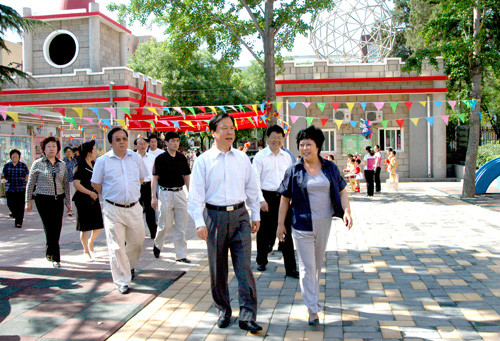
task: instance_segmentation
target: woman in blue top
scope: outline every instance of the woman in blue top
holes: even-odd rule
[[[308,321],[310,325],[317,325],[319,321],[318,313],[324,308],[318,303],[319,297],[319,279],[332,222],[332,216],[342,218],[348,229],[353,225],[347,191],[345,190],[346,184],[334,163],[319,156],[325,138],[322,131],[314,126],[308,128],[300,131],[297,136],[297,145],[301,156],[301,160],[289,167],[278,191],[282,195],[280,205],[277,235],[279,240],[283,242],[286,231],[284,223],[288,208],[292,207],[292,234],[299,258],[299,268],[301,291],[304,302],[308,308],[309,314]]]

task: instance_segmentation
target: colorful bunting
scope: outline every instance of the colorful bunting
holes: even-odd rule
[[[218,108],[220,108],[225,114],[226,112],[226,110],[224,106],[218,106]]]
[[[72,108],[78,115],[80,118],[81,120],[83,116],[83,108]]]
[[[311,102],[302,102],[302,103],[305,107],[307,110],[311,104]]]
[[[290,102],[288,103],[292,110],[293,108],[294,110],[294,108],[296,105],[296,103],[294,102]]]
[[[194,108],[192,107],[187,107],[187,109],[193,114],[196,119],[196,114]],[[234,109],[235,112],[237,110],[233,107],[231,107]]]
[[[413,102],[404,102],[408,110],[410,110],[413,104]]]
[[[317,105],[321,112],[323,112],[325,108],[326,104],[327,103],[317,103]]]
[[[202,106],[197,106],[196,108],[200,109],[202,112],[206,114],[206,108]]]
[[[337,126],[337,127],[340,131],[341,126],[343,122],[342,120],[335,120],[335,122]]]
[[[350,121],[351,126],[354,128],[355,128],[358,122],[359,121]]]
[[[380,111],[383,107],[385,103],[386,102],[374,102],[374,104],[378,111]]]
[[[457,101],[448,101],[448,103],[452,109],[453,110],[455,110],[455,108]]]
[[[399,119],[397,120],[396,121],[396,122],[400,128],[401,129],[403,129],[403,125],[405,120],[403,119]]]
[[[398,104],[398,102],[391,102],[390,105],[393,110],[394,113],[396,113],[396,109]]]
[[[98,118],[99,118],[99,109],[96,107],[90,107],[89,109],[95,113]]]
[[[354,106],[355,103],[351,102],[347,103],[346,104],[349,110],[350,111],[352,112],[352,110]]]
[[[383,120],[380,122],[384,128],[387,128],[388,122],[390,121],[386,120]]]
[[[107,127],[111,128],[112,125],[111,124],[110,119],[100,119],[100,122],[104,124]]]
[[[416,127],[418,124],[419,118],[411,118],[411,120]]]
[[[35,114],[35,109],[32,107],[24,107],[24,111],[25,110],[32,113],[33,114]]]
[[[252,104],[252,108],[256,114],[258,114],[257,107],[258,106],[254,104],[253,106]]]
[[[83,118],[83,120],[85,120],[91,124],[93,123],[93,122],[92,118]]]
[[[312,117],[305,117],[307,122],[307,126],[310,126],[311,125],[314,118]]]
[[[5,114],[12,118],[16,123],[19,123],[19,119],[18,114],[19,113],[13,112],[6,111]],[[5,118],[4,119],[5,121]]]
[[[157,116],[160,114],[158,113],[156,108],[152,107],[148,107],[147,109],[153,114]]]
[[[296,124],[295,123],[299,117],[300,116],[290,116],[292,123],[292,124]]]
[[[325,125],[329,120],[330,119],[328,119],[322,118],[321,121],[323,128]]]
[[[427,101],[419,101],[420,104],[425,108],[427,104]]]
[[[116,119],[116,122],[121,125],[124,129],[127,129],[127,124],[126,126],[125,120],[121,119]]]
[[[333,107],[335,112],[336,111],[337,111],[340,105],[340,103],[338,102],[332,102],[331,104]]]
[[[434,118],[435,117],[425,117],[425,118],[429,123],[432,127],[433,126]]]
[[[364,112],[366,109],[366,107],[367,103],[365,102],[361,102],[360,104]]]
[[[481,112],[478,112],[479,117],[481,122],[482,122],[482,117]]]
[[[276,110],[279,111],[283,104],[283,102],[276,102]]]
[[[462,122],[463,123],[465,123],[465,114],[457,114],[457,115]]]
[[[131,118],[130,109],[128,108],[119,108],[119,110],[120,110],[127,116]]]
[[[73,117],[62,117],[63,120],[69,123],[75,127],[76,128],[77,128],[76,119]]]
[[[116,118],[116,114],[115,116],[116,110],[114,108],[110,107],[108,108],[103,108],[110,113],[111,117]]]
[[[470,100],[470,106],[472,110],[476,110],[475,109],[477,103],[477,100]]]
[[[193,129],[194,127],[194,126],[192,122],[188,120],[184,120],[183,122],[192,127]]]
[[[63,116],[65,116],[65,113],[66,109],[64,108],[54,107],[53,109],[58,112]]]
[[[449,115],[445,115],[441,116],[441,117],[447,126],[449,122]]]
[[[433,103],[437,106],[435,107],[440,108],[441,104],[441,101],[433,101]]]
[[[181,108],[182,107],[173,107],[173,109],[180,113],[182,115],[184,114]],[[213,110],[215,111],[215,107]],[[213,108],[212,106],[211,108]]]

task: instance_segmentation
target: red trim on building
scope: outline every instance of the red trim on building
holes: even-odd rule
[[[131,34],[132,32],[122,25],[100,12],[88,12],[83,13],[77,13],[55,14],[51,15],[29,16],[24,18],[30,19],[45,20],[49,19],[54,20],[63,19],[76,18],[96,16],[99,16],[116,26],[125,31],[126,33]]]
[[[277,92],[276,96],[280,97],[285,96],[309,96],[332,95],[367,95],[390,94],[396,94],[419,93],[445,93],[449,90],[446,88],[423,88],[421,89],[378,89],[356,90],[344,90],[310,91],[297,91]]]
[[[28,101],[14,101],[0,102],[0,105],[7,106],[37,106],[70,105],[78,104],[99,103],[107,103],[111,102],[109,98],[85,98],[83,99],[72,99],[50,100]],[[140,100],[130,97],[115,97],[113,101],[120,102],[129,102],[139,104]],[[152,105],[146,105],[146,107],[163,107],[162,105],[151,103],[147,103]]]
[[[95,91],[109,91],[110,87],[108,86],[97,86],[93,87],[81,87],[59,88],[35,89],[9,90],[0,91],[0,96],[5,95],[14,95],[33,94],[56,93],[84,92]],[[127,90],[135,92],[140,94],[142,91],[141,89],[127,85],[120,85],[112,87],[115,90]],[[147,95],[154,98],[165,101],[168,101],[169,98],[149,92],[148,91]]]
[[[403,82],[426,81],[444,81],[448,80],[448,76],[420,76],[416,77],[387,77],[365,78],[345,78],[323,79],[308,79],[280,80],[276,80],[275,84],[313,84],[336,83],[347,83],[370,82]]]

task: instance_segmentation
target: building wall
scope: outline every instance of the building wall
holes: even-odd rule
[[[116,66],[120,65],[120,36],[119,32],[106,25],[102,23],[100,25],[100,49],[101,67],[107,67]]]
[[[415,126],[408,118],[427,116],[427,108],[416,102],[427,100],[427,94],[418,94],[404,93],[402,94],[352,95],[304,96],[303,95],[278,97],[278,101],[299,103],[292,110],[287,104],[282,107],[281,112],[292,127],[290,135],[286,143],[295,154],[299,155],[296,145],[296,135],[299,130],[306,128],[306,119],[299,119],[292,125],[289,116],[324,118],[330,119],[322,129],[335,131],[336,149],[334,153],[336,162],[340,169],[346,168],[347,156],[342,154],[342,136],[346,134],[362,134],[359,124],[354,128],[348,123],[343,123],[339,130],[336,124],[332,107],[329,103],[323,112],[314,104],[307,109],[300,102],[322,103],[341,102],[340,108],[347,108],[346,102],[355,102],[351,115],[351,120],[358,121],[366,115],[359,103],[367,102],[366,111],[376,110],[373,102],[386,102],[382,110],[384,120],[389,120],[387,128],[399,128],[395,119],[405,119],[403,127],[403,149],[397,153],[400,178],[423,178],[428,176],[428,141],[427,122],[422,120]],[[421,74],[401,72],[402,64],[400,59],[386,59],[384,64],[331,65],[326,62],[316,62],[312,65],[296,65],[292,62],[285,62],[282,74],[278,76],[278,80],[361,78],[394,77],[443,76],[443,71],[437,71],[425,63]],[[365,82],[294,84],[277,84],[277,92],[319,91],[389,89],[408,89],[445,87],[444,82],[423,81],[401,82]],[[431,177],[446,178],[446,127],[442,120],[436,120],[431,130]],[[444,94],[434,94],[429,94],[431,116],[444,115],[446,104],[442,104],[439,110],[434,108],[432,101],[445,101]],[[372,123],[372,145],[379,144],[380,129],[384,129],[381,123]],[[395,114],[388,102],[399,102]],[[409,111],[404,102],[415,102]],[[321,127],[320,120],[314,120],[313,125]],[[382,171],[382,177],[387,178],[387,174]],[[324,151],[321,155],[325,156],[330,152]],[[383,153],[384,158],[388,155]]]
[[[0,49],[0,65],[12,67],[22,70],[20,66],[17,66],[22,64],[22,43],[15,43],[8,41],[3,40],[10,52],[9,54],[5,49]],[[17,64],[15,65],[8,65],[12,62]]]

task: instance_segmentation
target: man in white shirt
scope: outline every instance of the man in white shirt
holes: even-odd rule
[[[257,235],[257,256],[256,261],[258,265],[257,270],[265,272],[268,261],[268,253],[272,251],[275,241],[277,228],[279,207],[281,196],[277,191],[284,177],[286,169],[292,165],[292,160],[287,152],[282,149],[285,136],[283,129],[280,126],[276,125],[267,129],[267,147],[257,153],[253,160],[253,170],[255,171],[257,183],[259,190],[261,225]],[[291,277],[298,278],[299,276],[296,265],[293,242],[291,235],[291,217],[288,217],[286,226],[288,230],[285,238],[285,242],[280,245],[280,248],[283,253],[286,275]]]
[[[256,233],[260,225],[260,211],[257,186],[249,158],[242,152],[232,147],[235,137],[234,118],[226,114],[218,114],[209,121],[209,129],[215,140],[214,146],[197,158],[192,171],[189,192],[188,212],[194,220],[198,237],[207,241],[208,255],[212,293],[215,305],[219,313],[218,328],[226,328],[230,324],[232,312],[228,287],[228,250],[230,250],[234,269],[238,282],[239,290],[238,295],[240,307],[239,328],[255,333],[263,328],[256,323],[257,303],[256,286],[251,267],[251,233]],[[252,225],[245,207],[245,199],[252,212]]]
[[[143,209],[139,203],[141,183],[147,175],[144,163],[140,155],[128,149],[128,133],[122,128],[113,128],[108,134],[108,139],[113,149],[96,160],[91,181],[93,186],[102,196],[104,200],[103,207],[103,217],[113,280],[121,295],[129,292],[130,283],[135,274],[134,267],[139,259],[142,252],[143,241],[145,236],[144,232]]]
[[[148,147],[148,142],[142,138],[138,138],[134,141],[134,145],[138,154],[141,155],[143,161],[145,165],[147,174],[142,183],[141,188],[141,196],[139,201],[143,209],[150,234],[150,238],[154,240],[156,236],[157,229],[156,218],[156,214],[155,210],[151,205],[151,196],[152,190],[151,186],[153,177],[152,173],[155,160],[156,157],[146,151]]]
[[[151,134],[148,139],[149,141],[149,148],[148,152],[156,158],[159,155],[165,152],[163,150],[159,148],[158,147],[158,138],[156,134]]]

